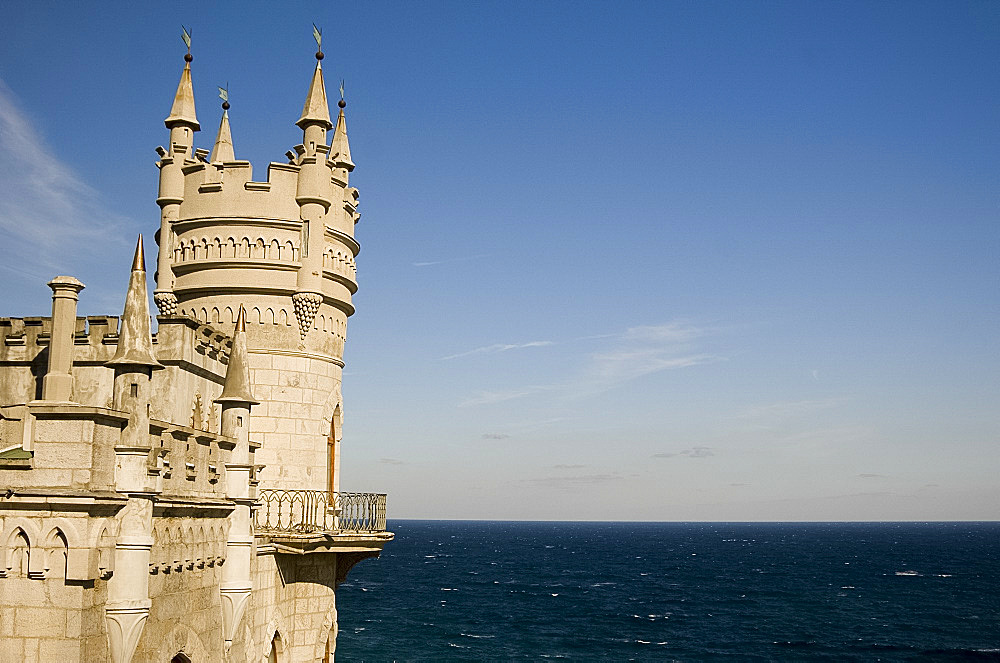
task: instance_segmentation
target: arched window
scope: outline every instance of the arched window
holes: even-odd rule
[[[331,424],[330,433],[328,439],[328,491],[335,492],[339,489],[337,478],[337,463],[339,455],[339,447],[342,434],[341,427],[341,408],[338,403],[331,418]]]
[[[278,663],[279,658],[278,657],[282,647],[280,636],[276,632],[271,643],[271,647],[267,659],[267,663]]]

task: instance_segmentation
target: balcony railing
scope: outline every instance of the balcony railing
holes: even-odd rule
[[[386,495],[373,493],[328,492],[324,491],[304,490],[260,489],[258,493],[258,506],[255,513],[255,529],[262,533],[286,533],[301,534],[331,532],[362,533],[384,532],[386,528]]]

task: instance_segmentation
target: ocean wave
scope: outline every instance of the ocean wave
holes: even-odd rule
[[[477,639],[491,639],[497,637],[494,635],[485,635],[477,634],[461,633],[458,635],[465,637]]]

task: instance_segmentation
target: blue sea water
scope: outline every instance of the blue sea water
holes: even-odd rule
[[[553,659],[627,661],[1000,661],[1000,523],[652,523],[392,521],[390,527],[397,535],[378,559],[358,563],[338,591],[339,630],[337,661],[488,661]]]

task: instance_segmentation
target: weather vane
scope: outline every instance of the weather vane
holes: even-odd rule
[[[322,33],[321,29],[317,27],[315,23],[313,23],[313,35],[316,42],[318,50],[321,51],[322,49],[321,45],[322,39]]]
[[[186,27],[182,25],[182,39],[185,44],[187,48],[188,54],[190,54],[191,48],[191,33]]]
[[[230,106],[229,100],[228,81],[226,87],[218,86],[219,93],[219,97],[223,102],[222,106],[223,110],[228,110]]]
[[[343,78],[340,83],[340,87],[339,88],[341,100],[344,100],[344,87],[345,83]]]

